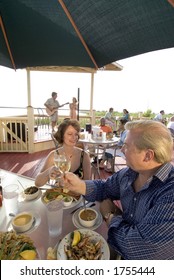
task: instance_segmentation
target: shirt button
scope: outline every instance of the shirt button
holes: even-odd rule
[[[132,217],[133,217],[133,214],[129,215]]]
[[[135,202],[137,200],[135,196],[134,199]]]

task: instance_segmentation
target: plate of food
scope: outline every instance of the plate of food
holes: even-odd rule
[[[110,258],[110,251],[107,243],[105,239],[98,233],[94,231],[87,229],[78,229],[68,234],[62,239],[58,245],[57,252],[57,259],[60,260],[109,260]]]
[[[79,209],[73,214],[72,219],[73,223],[76,228],[87,228],[81,224],[79,220],[79,214],[81,210],[81,208]],[[90,230],[94,230],[98,228],[101,224],[103,220],[102,216],[100,212],[96,210],[98,214],[95,224],[93,226],[89,227]]]
[[[0,232],[1,247],[0,250],[0,260],[35,260],[40,258],[33,241],[30,237],[24,234],[17,234],[13,231],[10,231],[6,232]]]
[[[57,187],[55,188],[49,189],[43,194],[41,199],[44,204],[46,204],[50,202],[50,201],[57,200],[63,200],[64,204],[64,209],[68,209],[74,207],[79,204],[82,200],[82,196],[78,194],[76,194],[71,191],[65,192],[65,190],[61,187]]]

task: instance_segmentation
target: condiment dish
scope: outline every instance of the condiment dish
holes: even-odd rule
[[[24,194],[25,200],[32,200],[38,197],[39,193],[39,191],[40,191],[38,187],[34,186],[30,186],[32,187],[29,187],[24,190]]]
[[[67,207],[71,205],[73,201],[73,197],[69,196],[65,197],[64,196],[63,203],[66,208]]]

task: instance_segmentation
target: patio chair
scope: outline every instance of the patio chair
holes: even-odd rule
[[[59,143],[54,136],[54,133],[51,133],[51,137],[55,145],[56,150],[58,147],[60,147],[60,144]]]
[[[112,154],[113,156],[111,160],[111,170],[113,174],[116,170],[116,167],[118,171],[119,170],[123,168],[124,167],[126,167],[126,163],[125,158],[123,153],[121,152],[120,147],[116,146],[118,145],[113,145],[110,149],[114,150],[112,152]]]
[[[101,178],[100,173],[100,171],[99,167],[100,161],[103,156],[105,152],[106,147],[101,145],[95,144],[91,144],[93,145],[88,145],[88,147],[87,152],[88,152],[91,159],[91,167],[92,179],[96,179]]]

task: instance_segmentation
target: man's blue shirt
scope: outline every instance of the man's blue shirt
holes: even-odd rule
[[[120,200],[123,208],[123,215],[113,217],[109,226],[108,233],[108,243],[125,259],[146,259],[150,260],[159,259],[163,260],[167,259],[174,260],[174,168],[171,163],[166,163],[159,168],[155,175],[152,176],[141,189],[140,191],[135,192],[133,188],[133,183],[138,175],[139,174],[129,168],[125,168],[115,173],[105,181],[104,180],[86,181],[86,199],[90,201],[101,201],[108,198],[112,200]]]

